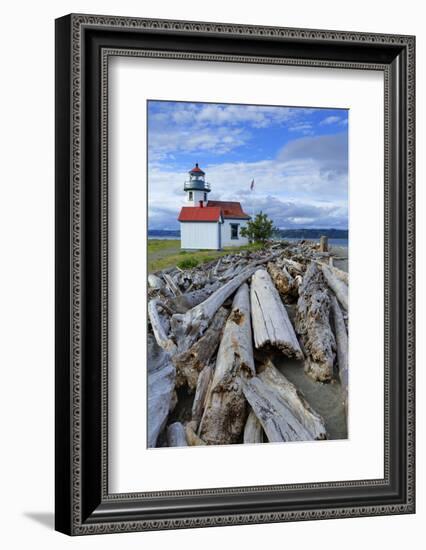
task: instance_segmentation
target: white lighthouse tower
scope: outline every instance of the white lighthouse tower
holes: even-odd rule
[[[209,200],[207,195],[211,192],[210,185],[205,180],[205,173],[197,163],[189,172],[189,179],[184,184],[184,191],[186,195],[185,205],[181,208],[178,220],[180,224],[182,249],[204,249],[219,250],[225,247],[240,246],[248,243],[248,238],[241,236],[241,230],[251,218],[243,210],[240,202]]]
[[[206,206],[208,201],[208,194],[210,191],[210,185],[205,180],[205,173],[199,166],[197,162],[194,167],[189,172],[189,180],[185,181],[184,186],[184,190],[186,193],[186,202],[188,206]]]

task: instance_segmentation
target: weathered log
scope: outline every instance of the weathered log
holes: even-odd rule
[[[333,265],[334,266],[329,266],[335,276],[347,285],[349,285],[349,275],[347,272],[340,269]]]
[[[188,445],[186,437],[185,427],[179,422],[175,422],[167,427],[167,441],[169,447],[183,447]]]
[[[335,294],[340,303],[347,312],[348,310],[348,287],[342,280],[338,278],[332,270],[326,265],[322,265],[321,268],[325,279],[328,285]]]
[[[330,307],[330,297],[321,272],[316,263],[310,262],[299,290],[299,298],[297,303],[296,322],[296,329],[302,339],[307,356],[305,363],[305,371],[316,380],[323,382],[331,380],[333,373],[333,367],[335,356],[335,339],[329,323]]]
[[[148,401],[147,424],[147,441],[148,447],[155,447],[156,445],[158,436],[165,426],[169,413],[173,406],[173,397],[175,393],[175,368],[172,363],[170,355],[157,345],[152,335],[148,335]]]
[[[312,436],[292,413],[288,408],[281,396],[256,376],[243,382],[243,391],[246,398],[263,428],[269,441],[274,442],[297,441],[304,441],[313,440]]]
[[[252,343],[249,294],[247,284],[243,284],[239,289],[234,298],[231,313],[227,321],[217,355],[216,365],[203,417],[201,421],[199,433],[202,439],[209,444],[224,444],[235,443],[239,441],[245,424],[247,412],[245,399],[242,393],[242,378],[254,376],[255,372]]]
[[[158,313],[157,305],[159,300],[153,299],[148,302],[148,313],[152,329],[156,340],[159,346],[168,352],[172,355],[176,354],[177,349],[176,344],[166,335],[165,329]]]
[[[200,371],[208,364],[218,347],[219,343],[228,313],[226,309],[221,307],[216,313],[207,329],[199,340],[198,340],[187,350],[174,356],[173,360],[176,367],[177,375],[177,385],[180,386],[186,383],[191,391],[196,388]]]
[[[289,258],[282,256],[281,260],[282,262],[287,268],[289,272],[292,276],[300,275],[302,274],[304,270],[304,266],[299,262],[293,260]]]
[[[207,443],[198,436],[196,432],[195,424],[194,422],[190,422],[186,424],[185,429],[187,442],[189,446],[194,446],[207,445]]]
[[[321,252],[328,252],[328,237],[326,236],[322,236],[320,237],[319,250]]]
[[[245,425],[244,432],[244,444],[250,444],[263,443],[264,439],[264,435],[263,428],[252,409],[249,414]]]
[[[173,332],[177,339],[179,352],[185,351],[191,347],[194,342],[200,338],[208,326],[215,313],[228,297],[232,295],[254,272],[259,262],[255,262],[254,264],[244,270],[234,278],[222,286],[217,290],[203,302],[189,310],[184,314],[176,314],[172,316],[171,323]],[[259,261],[265,263],[273,258],[269,256]]]
[[[345,322],[342,311],[336,298],[332,295],[331,300],[331,306],[333,314],[334,328],[336,340],[337,355],[339,378],[341,383],[343,395],[343,403],[347,412],[348,384],[348,336]]]
[[[181,290],[179,288],[176,284],[173,279],[169,274],[165,273],[163,273],[163,278],[167,286],[171,292],[174,296],[178,296],[182,294]]]
[[[154,274],[149,274],[148,277],[148,283],[149,287],[156,290],[160,290],[165,288],[165,284],[163,280],[161,278]]]
[[[323,440],[327,438],[327,433],[324,420],[316,411],[314,411],[303,395],[273,364],[269,359],[262,371],[258,375],[259,378],[281,397],[291,412],[311,435],[311,439]]]
[[[179,296],[168,299],[165,303],[175,313],[186,313],[190,309],[194,307],[207,299],[214,292],[221,286],[218,281],[207,285],[201,289],[196,290],[187,292]]]
[[[258,269],[252,277],[251,286],[251,301],[254,338],[256,348],[264,348],[275,347],[288,356],[303,359],[303,355],[295,333],[287,312],[275,287],[268,273],[263,269]]]
[[[297,296],[297,288],[294,279],[288,272],[284,265],[280,269],[274,262],[269,262],[267,266],[268,272],[272,279],[274,284],[280,295],[282,299],[286,302],[292,301],[295,296]]]
[[[203,413],[207,392],[211,381],[212,373],[212,368],[210,365],[206,365],[201,371],[198,378],[195,394],[192,407],[192,420],[194,423],[194,430],[197,430]]]

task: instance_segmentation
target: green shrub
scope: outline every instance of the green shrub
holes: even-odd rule
[[[205,256],[204,258],[203,256],[202,263],[208,263],[218,258],[214,256]]]
[[[193,257],[189,257],[182,260],[177,263],[177,266],[182,269],[189,269],[197,267],[199,264],[199,260]]]

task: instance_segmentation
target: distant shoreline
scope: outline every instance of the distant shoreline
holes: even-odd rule
[[[180,239],[180,234],[176,235],[166,235],[148,234],[148,240],[175,240]],[[340,246],[347,248],[348,246],[348,238],[337,238],[329,237],[328,241],[330,245]],[[278,241],[285,240],[292,242],[302,240],[308,240],[316,242],[319,242],[319,238],[314,237],[310,238],[304,237],[282,237],[273,239]]]

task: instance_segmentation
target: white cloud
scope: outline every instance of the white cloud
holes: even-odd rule
[[[160,131],[151,132],[149,138],[149,154],[152,161],[159,160],[177,153],[206,152],[214,152],[217,154],[224,154],[244,144],[250,135],[241,128],[215,128],[214,130],[210,128],[206,128],[195,131],[190,128],[179,128],[171,128]]]
[[[319,123],[322,125],[330,125],[335,124],[341,121],[341,117],[332,115],[334,116],[329,116],[324,119]]]
[[[240,201],[245,209],[250,215],[260,209],[268,213],[276,225],[282,227],[336,227],[347,228],[347,174],[342,171],[324,170],[316,159],[296,158],[289,160],[264,160],[256,162],[246,162],[213,164],[201,167],[206,171],[206,178],[212,187],[210,199]],[[188,175],[184,172],[176,172],[170,167],[167,171],[160,164],[150,167],[149,188],[150,228],[177,228],[177,215],[185,199],[183,183]],[[250,192],[250,182],[255,179],[255,190]]]

